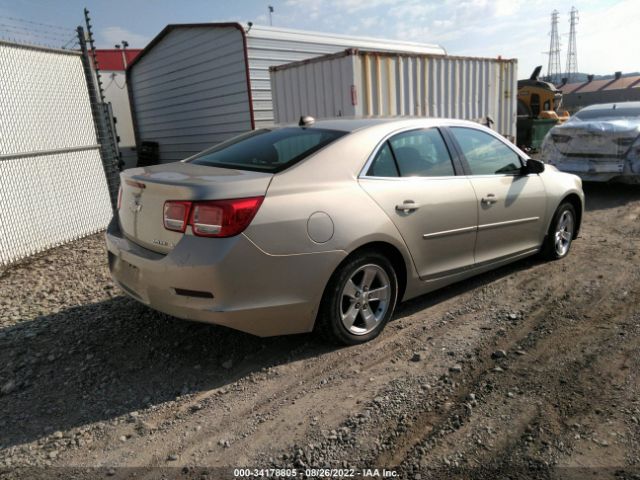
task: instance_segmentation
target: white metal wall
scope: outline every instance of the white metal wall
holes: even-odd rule
[[[356,116],[356,104],[358,100],[355,82],[361,77],[361,72],[357,70],[353,56],[342,55],[336,57],[331,61],[312,61],[298,64],[295,68],[284,67],[272,73],[271,87],[274,109],[274,122],[279,123],[289,123],[297,121],[302,115],[311,115],[317,118],[328,118],[340,116]]]
[[[115,71],[99,70],[103,81],[105,102],[111,104],[112,113],[116,120],[116,128],[119,139],[118,147],[124,164],[123,169],[135,167],[137,163],[137,158],[136,145],[127,87],[125,73],[122,71]]]
[[[247,34],[248,59],[255,124],[256,128],[273,125],[275,120],[269,72],[270,66],[277,66],[308,59],[321,55],[334,53],[347,48],[366,48],[389,52],[401,52],[428,53],[436,55],[441,55],[445,53],[441,46],[394,40],[386,40],[302,31],[261,26],[253,26]],[[329,75],[335,75],[334,71]]]
[[[503,60],[482,58],[433,55],[412,55],[349,51],[283,66],[271,72],[276,122],[281,123],[295,122],[301,115],[311,115],[321,118],[341,115],[372,116],[410,116],[443,117],[479,120],[491,116],[494,122],[493,128],[501,134],[516,137],[517,60]]]
[[[186,27],[172,30],[134,65],[130,74],[128,87],[132,92],[134,112],[139,140],[158,141],[161,160],[167,162],[181,160],[233,135],[251,129],[242,32],[233,27],[210,28],[204,27]]]
[[[26,256],[105,228],[111,216],[112,211],[93,120],[90,101],[80,55],[69,51],[52,50],[0,42],[0,265],[5,265]]]
[[[444,50],[436,45],[348,36],[260,26],[247,27],[235,24],[172,25],[152,42],[130,69],[128,87],[131,93],[134,119],[138,139],[159,142],[161,163],[179,160],[235,135],[251,129],[250,111],[253,110],[255,129],[273,125],[274,119],[269,67],[339,51],[349,47],[374,48],[383,50],[443,54]],[[246,30],[246,62],[241,28]],[[250,87],[247,92],[247,63]]]

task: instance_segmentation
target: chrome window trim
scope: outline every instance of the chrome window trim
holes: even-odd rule
[[[429,177],[425,176],[394,177],[370,176],[359,176],[357,180],[372,180],[411,181],[423,181],[444,180],[461,179],[466,177],[464,175],[444,176],[433,176]]]

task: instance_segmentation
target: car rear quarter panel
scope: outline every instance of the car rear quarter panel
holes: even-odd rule
[[[368,131],[352,133],[293,168],[274,176],[264,201],[257,215],[245,232],[246,236],[267,254],[274,255],[298,255],[337,251],[343,252],[347,255],[363,245],[374,242],[384,242],[393,246],[402,254],[409,277],[417,277],[406,246],[395,226],[381,209],[359,185],[357,179],[361,169],[380,138],[380,134],[373,134]],[[332,229],[325,242],[310,237],[310,218],[318,212],[323,218],[330,217],[330,222],[323,223],[322,229]],[[330,274],[318,279],[318,291],[322,294],[330,275],[341,262],[337,262],[329,268]]]

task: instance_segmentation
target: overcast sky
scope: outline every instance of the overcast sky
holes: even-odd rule
[[[451,54],[494,57],[517,58],[519,62],[519,78],[526,77],[536,65],[543,64],[546,71],[550,24],[550,14],[555,7],[560,12],[559,27],[561,46],[561,65],[565,69],[571,3],[546,0],[252,0],[225,0],[0,0],[0,37],[6,38],[19,31],[8,27],[17,23],[9,18],[65,26],[71,29],[82,21],[82,10],[85,5],[91,10],[98,46],[106,48],[126,39],[132,47],[142,47],[168,23],[234,21],[268,25],[268,5],[274,5],[273,24],[281,27],[397,39],[440,44]],[[640,0],[579,0],[573,4],[580,12],[577,30],[578,70],[585,73],[606,74],[616,71],[630,72],[640,70],[640,48],[637,43],[640,27]],[[46,27],[22,22],[21,26],[30,26],[46,36]]]

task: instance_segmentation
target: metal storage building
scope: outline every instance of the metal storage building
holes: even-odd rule
[[[127,81],[138,149],[143,141],[158,142],[161,163],[179,160],[244,131],[274,123],[269,67],[306,59],[350,48],[364,48],[390,52],[442,55],[446,53],[442,47],[436,45],[329,34],[260,26],[244,26],[238,23],[210,23],[200,24],[169,25],[159,33],[130,65],[127,71]]]
[[[131,63],[142,50],[134,49],[121,50],[117,49],[98,49],[95,51],[97,66],[102,77],[105,101],[111,104],[112,113],[116,120],[116,128],[119,139],[119,149],[126,168],[136,165],[136,157],[135,140],[132,120],[125,76],[126,66],[125,62]]]
[[[296,122],[304,113],[318,118],[340,116],[418,116],[445,117],[484,121],[488,115],[495,122],[491,127],[503,135],[516,139],[517,61],[492,58],[460,57],[443,55],[396,53],[350,49],[341,52],[270,68],[271,74],[275,119],[277,123]]]
[[[584,82],[566,84],[558,87],[563,93],[562,107],[573,113],[584,107],[595,104],[606,103],[612,103],[630,101],[640,101],[640,75],[631,75],[623,76],[621,72],[616,72],[612,78],[594,80],[591,76]]]

